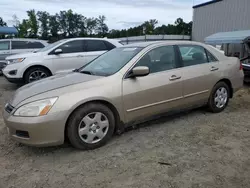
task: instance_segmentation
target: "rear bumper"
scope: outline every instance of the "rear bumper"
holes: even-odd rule
[[[250,64],[242,64],[245,77],[246,76],[250,76]]]

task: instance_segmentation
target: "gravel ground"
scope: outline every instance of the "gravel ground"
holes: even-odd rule
[[[77,188],[83,187],[114,188],[127,187],[131,188],[140,187],[144,188],[159,187],[165,188],[170,187],[191,187],[196,188],[200,187],[223,188],[250,187],[250,92],[250,88],[248,86],[236,94],[235,98],[231,100],[228,108],[223,112],[219,114],[215,114],[209,113],[202,109],[198,109],[170,117],[165,117],[143,124],[132,130],[127,130],[122,136],[116,136],[104,147],[91,151],[77,151],[67,144],[59,147],[41,148],[35,148],[26,146],[16,143],[8,138],[2,118],[0,116],[0,187],[7,188],[11,187],[26,188],[64,188],[68,187]],[[0,81],[0,107],[2,108],[5,102],[13,93],[17,86],[7,83],[1,76]]]

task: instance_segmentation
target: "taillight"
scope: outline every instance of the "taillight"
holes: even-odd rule
[[[239,70],[243,70],[243,66],[241,60],[240,62],[240,66]]]

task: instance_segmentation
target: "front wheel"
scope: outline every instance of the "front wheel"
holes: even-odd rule
[[[229,86],[224,82],[218,82],[214,87],[211,93],[208,103],[209,110],[215,113],[218,113],[223,111],[227,106],[229,101],[230,93]]]
[[[102,104],[98,103],[91,103],[83,106],[77,109],[71,116],[68,122],[67,131],[67,135],[71,144],[76,148],[81,149],[94,149],[103,146],[112,136],[114,132],[115,128],[115,120],[114,116],[112,112],[109,108]]]
[[[30,69],[25,73],[24,77],[24,81],[26,84],[29,83],[51,76],[50,72],[44,68],[42,67],[34,67]]]

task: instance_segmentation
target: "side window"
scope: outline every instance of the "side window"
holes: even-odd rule
[[[28,42],[24,41],[12,41],[12,48],[13,50],[18,49],[28,49]]]
[[[40,42],[28,42],[27,45],[29,49],[43,48],[45,46]]]
[[[173,69],[178,67],[178,64],[176,59],[174,47],[172,46],[166,46],[162,47],[159,47],[152,50],[146,54],[140,59],[136,65],[136,67],[139,66],[145,66],[149,67],[150,71],[150,73],[154,73],[164,71]]]
[[[108,50],[108,49],[105,44],[104,41],[98,40],[86,40],[86,50],[87,52],[96,51],[104,51]]]
[[[10,42],[8,41],[4,41],[0,42],[0,51],[3,50],[9,50],[10,48]]]
[[[108,41],[104,41],[105,44],[108,50],[112,50],[113,49],[117,47],[115,46],[109,42]]]
[[[217,58],[213,55],[207,50],[206,51],[207,57],[209,62],[214,62],[218,61]]]
[[[184,66],[191,66],[206,63],[208,63],[208,61],[206,53],[204,48],[200,46],[195,46],[189,45],[191,46],[182,45],[184,46],[179,46],[180,51],[182,59],[183,65]]]
[[[64,54],[65,53],[76,53],[85,51],[83,49],[83,41],[81,40],[76,40],[74,41],[67,42],[58,47],[57,49],[62,49],[62,53]]]

